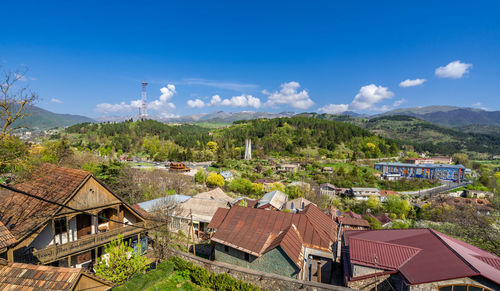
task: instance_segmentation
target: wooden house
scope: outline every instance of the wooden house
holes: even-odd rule
[[[84,267],[96,261],[103,252],[104,246],[121,234],[125,239],[138,241],[145,236],[146,230],[144,217],[108,188],[90,172],[59,167],[51,164],[44,164],[27,181],[5,188],[0,188],[0,220],[4,226],[0,228],[0,256],[11,262],[43,264],[50,264],[54,266],[75,267]]]

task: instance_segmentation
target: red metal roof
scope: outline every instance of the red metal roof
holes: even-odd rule
[[[336,239],[337,228],[337,224],[325,214],[320,211],[315,205],[311,204],[302,211],[298,213],[289,213],[260,209],[235,206],[228,210],[218,209],[214,217],[223,217],[226,210],[227,212],[221,224],[217,223],[216,232],[212,239],[213,241],[233,247],[256,256],[260,256],[274,247],[280,245],[294,261],[299,256],[297,245],[298,238],[291,232],[290,228],[296,229],[297,234],[302,242],[301,245],[311,248],[328,252],[331,252],[331,248]]]
[[[369,240],[359,239],[354,237],[349,239],[350,255],[350,260],[354,263],[366,264],[370,266],[376,266],[379,268],[395,270],[401,266],[418,253],[422,249],[406,246]]]
[[[343,243],[344,247],[349,249],[350,256],[356,258],[363,258],[363,254],[373,252],[369,245],[364,245],[356,242],[360,240],[397,245],[403,248],[421,249],[408,259],[408,251],[402,249],[398,252],[394,252],[395,247],[384,249],[381,246],[379,259],[391,262],[402,262],[407,261],[396,268],[410,284],[416,284],[440,281],[457,278],[476,276],[480,275],[500,285],[500,271],[498,267],[499,257],[473,246],[430,229],[397,229],[389,230],[345,231]],[[364,262],[364,265],[376,267],[374,263]],[[398,263],[393,263],[385,268],[395,267]],[[382,256],[389,256],[389,258],[382,258]],[[353,242],[355,247],[350,247]]]

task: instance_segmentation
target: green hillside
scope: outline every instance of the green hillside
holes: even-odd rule
[[[25,112],[27,115],[21,120],[16,121],[13,125],[13,128],[15,128],[41,129],[41,130],[59,127],[65,127],[80,123],[87,122],[94,122],[94,120],[90,118],[84,116],[67,114],[59,114],[51,112],[36,106],[30,106],[26,108]]]
[[[398,151],[398,145],[393,141],[379,137],[353,124],[313,118],[299,117],[286,118],[263,119],[236,122],[231,126],[213,130],[195,125],[168,125],[157,121],[151,120],[131,122],[91,124],[87,123],[74,125],[67,128],[65,132],[73,146],[83,149],[98,150],[103,154],[114,152],[119,153],[146,154],[157,161],[170,160],[211,160],[222,157],[227,158],[241,158],[244,150],[245,138],[251,138],[255,156],[263,156],[273,154],[288,156],[300,155],[304,149],[312,149],[315,153],[337,158],[355,157],[364,158],[394,156]],[[213,143],[209,145],[209,141],[215,141],[215,146]]]
[[[362,123],[362,127],[380,136],[397,139],[400,144],[406,144],[413,145],[417,151],[427,151],[440,154],[451,154],[462,151],[485,153],[497,153],[500,149],[500,137],[486,134],[472,133],[464,132],[453,129],[442,127],[414,117],[395,115],[393,116],[388,116],[373,118]]]

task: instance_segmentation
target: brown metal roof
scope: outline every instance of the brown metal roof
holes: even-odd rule
[[[4,260],[0,259],[0,290],[74,290],[79,279],[83,273],[82,269],[74,268],[59,267],[36,265],[17,263],[8,263]],[[105,282],[90,275],[86,274],[85,275],[100,282],[104,285],[113,286],[109,283]]]
[[[222,208],[218,208],[207,227],[207,228],[211,228],[214,229],[218,228],[226,216],[229,210],[230,209]]]
[[[367,220],[358,218],[353,218],[349,216],[344,216],[346,217],[338,217],[336,218],[339,223],[342,221],[343,226],[355,226],[366,227],[370,227],[370,223]]]
[[[0,218],[4,225],[10,226],[10,231],[15,238],[19,239],[44,221],[57,210],[60,206],[33,198],[2,188],[0,191]],[[12,186],[15,188],[34,195],[59,203],[64,203],[75,191],[92,173],[80,170],[58,167],[51,164],[43,164],[28,181]]]
[[[309,204],[305,210],[298,213],[289,213],[260,209],[235,206],[228,210],[219,209],[215,216],[222,217],[227,212],[224,219],[221,223],[217,223],[216,232],[212,240],[219,243],[233,247],[256,256],[260,256],[274,247],[280,245],[294,261],[300,256],[297,235],[300,239],[301,245],[307,247],[328,252],[331,252],[332,245],[336,240],[337,224],[325,214],[320,211],[315,205]],[[290,228],[295,229],[292,234]]]
[[[14,237],[5,225],[0,221],[0,249],[4,248],[16,242],[16,240]]]

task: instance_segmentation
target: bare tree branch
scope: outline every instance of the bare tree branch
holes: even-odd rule
[[[38,99],[38,95],[27,87],[19,84],[19,82],[26,80],[26,74],[29,70],[26,68],[21,70],[11,71],[3,70],[0,82],[0,124],[1,128],[0,133],[0,139],[1,139],[8,135],[12,129],[12,125],[16,120],[20,120],[29,115],[25,111],[26,106],[34,104]]]

